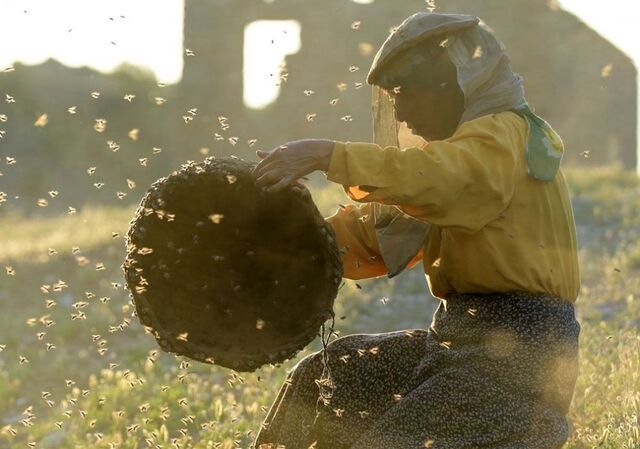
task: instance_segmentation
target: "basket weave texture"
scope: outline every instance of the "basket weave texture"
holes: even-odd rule
[[[256,186],[250,171],[256,164],[232,156],[225,158],[210,157],[199,163],[190,161],[179,170],[154,182],[141,200],[126,235],[126,256],[122,268],[139,320],[154,336],[163,350],[240,371],[254,371],[267,363],[278,364],[293,357],[313,340],[327,319],[334,317],[333,304],[344,272],[333,229],[323,218],[310,197],[290,188],[274,193],[266,193]]]

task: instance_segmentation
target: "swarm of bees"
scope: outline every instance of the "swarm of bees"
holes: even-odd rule
[[[91,334],[86,348],[103,363],[106,371],[118,374],[129,388],[144,387],[145,377],[117,364],[110,344],[138,317],[145,331],[155,338],[161,349],[205,363],[226,367],[232,370],[226,385],[232,389],[246,380],[234,371],[253,371],[266,364],[277,365],[291,358],[317,336],[317,328],[333,314],[332,305],[343,275],[334,233],[323,221],[312,203],[289,192],[279,200],[270,200],[248,191],[247,163],[239,159],[210,157],[201,165],[189,160],[181,169],[155,182],[142,200],[126,234],[125,284],[109,278],[101,286],[114,293],[68,292],[70,286],[61,279],[40,285],[41,303],[48,313],[26,319],[31,337],[45,355],[59,353],[60,340],[56,338],[56,312],[64,309],[64,318],[78,328],[84,326]],[[94,388],[84,388],[85,380],[66,378],[63,386],[70,392],[64,397],[38,389],[42,407],[61,411],[54,428],[62,431],[73,418],[85,421],[97,445],[114,448],[121,446],[100,430],[102,424],[82,402],[92,396],[98,407],[109,407],[112,398],[99,395]],[[247,236],[260,234],[256,229],[241,229],[244,224],[238,217],[251,211],[268,218],[262,223],[271,229],[279,223],[264,211],[278,207],[304,215],[301,222],[310,234],[285,235],[277,241],[279,251],[285,250],[287,259],[297,261],[282,268],[277,277],[271,269],[283,263],[274,248],[260,248],[260,242]],[[150,133],[137,127],[111,138],[112,116],[89,117],[88,125],[103,139],[99,150],[108,156],[119,156],[127,152],[127,145],[145,140]],[[130,422],[130,410],[111,408],[110,418],[123,424],[125,438],[139,437],[153,413],[161,423],[172,420],[169,404],[158,405],[152,396],[132,409],[146,415],[137,422]],[[91,190],[106,190],[118,200],[129,200],[140,182],[129,178],[105,182],[99,161],[89,161],[81,168]],[[250,261],[244,268],[269,272],[274,276],[256,281],[265,297],[252,299],[263,302],[260,314],[243,319],[248,309],[237,308],[238,299],[250,299],[254,287],[246,284],[232,261],[240,259]],[[45,252],[52,260],[70,252],[73,264],[104,275],[112,268],[93,254],[89,248],[74,246],[70,251],[53,243]],[[171,405],[184,411],[176,438],[169,438],[172,447],[180,448],[198,418],[188,396],[178,396]],[[209,131],[210,140],[236,146],[255,147],[259,140],[224,134],[232,127],[226,116],[212,117],[216,128]],[[234,207],[211,207],[196,218],[185,211],[192,200],[216,196],[216,191]],[[0,428],[0,436],[16,437],[22,428],[31,428],[38,419],[30,405],[16,423]],[[115,302],[123,310],[99,330],[92,319],[91,308],[112,307]],[[340,93],[364,87],[364,83],[345,78],[360,75],[361,66],[352,64],[344,68],[346,77],[333,87]],[[347,366],[356,359],[380,359],[380,346],[373,346],[340,356],[337,361]],[[204,114],[188,103],[174,119],[182,127],[192,127]],[[31,115],[29,121],[40,132],[49,130],[60,118],[52,111]],[[45,209],[64,196],[64,191],[46,187],[34,205]],[[41,357],[24,352],[9,360],[23,369],[36,365]],[[149,157],[133,157],[134,163],[144,168],[153,165],[153,155],[172,151],[149,145]],[[192,363],[182,359],[174,375],[179,384],[188,384]],[[63,119],[81,120],[84,105],[63,104]],[[87,103],[100,104],[109,94],[93,89],[82,94]],[[146,95],[121,92],[117,100],[135,105],[144,100]],[[146,432],[144,440],[148,447],[160,447],[161,431]],[[142,360],[149,365],[158,365],[160,351],[156,349],[146,352]],[[20,265],[5,265],[4,275],[14,278],[21,276]],[[314,123],[325,119],[315,112],[308,112],[299,119]],[[169,102],[165,96],[150,95],[147,100],[159,107]],[[370,55],[375,47],[362,41],[357,48],[362,56]],[[330,410],[336,418],[344,418],[355,412],[336,407]],[[354,115],[338,111],[335,118],[347,124],[354,121]],[[118,304],[118,294],[126,288],[130,292],[128,304]],[[10,168],[18,163],[16,157],[3,155],[2,163]],[[309,87],[301,92],[311,102],[320,95]],[[346,101],[337,96],[327,102],[338,110]],[[3,104],[10,105],[22,99],[6,93]],[[350,23],[355,36],[364,24],[360,20]],[[217,422],[200,422],[201,429],[216,429]],[[12,352],[11,343],[0,344],[0,353]],[[184,56],[198,60],[193,49],[185,48]],[[82,209],[67,205],[67,215],[74,215]],[[283,335],[293,337],[287,345],[275,340]],[[355,410],[363,420],[371,414],[366,410]],[[602,67],[602,77],[608,77],[613,67]],[[111,231],[108,238],[119,239],[123,233]],[[9,120],[9,114],[0,114],[0,125]],[[164,328],[159,324],[173,321],[175,328]],[[392,394],[392,401],[402,401],[402,394]],[[26,441],[26,447],[38,448],[37,442]],[[322,281],[317,283],[300,280],[316,277]],[[209,155],[209,148],[201,147],[200,155]],[[0,128],[0,143],[8,134]],[[8,197],[0,191],[0,206]],[[287,72],[280,75],[280,82],[287,82]],[[238,448],[241,435],[236,433],[234,442]],[[166,393],[170,385],[163,385],[158,392]],[[261,200],[269,207],[255,209]],[[379,300],[384,306],[390,299],[384,296]],[[216,441],[211,446],[219,449],[224,444]],[[304,326],[290,326],[291,322],[304,322]],[[406,336],[413,337],[416,333],[407,329]],[[3,73],[13,72],[15,67],[7,67]],[[179,192],[191,183],[192,190]],[[268,407],[262,406],[258,409],[266,414]],[[199,182],[208,176],[212,183]],[[442,342],[443,347],[450,348],[450,342]],[[340,334],[331,329],[330,336]],[[250,201],[237,201],[243,196]]]

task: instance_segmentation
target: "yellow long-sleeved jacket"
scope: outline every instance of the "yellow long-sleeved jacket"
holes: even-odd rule
[[[382,147],[371,143],[336,142],[326,176],[331,181],[342,184],[350,198],[364,204],[346,206],[327,219],[336,231],[339,248],[347,249],[343,257],[346,279],[361,279],[387,274],[373,226],[372,202],[397,205],[407,214],[433,225],[423,248],[410,263],[409,268],[422,259],[431,293],[443,299],[450,292],[483,293],[519,290],[550,293],[572,302],[576,301],[580,287],[575,224],[566,181],[561,169],[552,182],[535,180],[528,175],[525,148],[528,136],[527,122],[511,111],[485,116],[463,123],[451,138],[412,148]]]

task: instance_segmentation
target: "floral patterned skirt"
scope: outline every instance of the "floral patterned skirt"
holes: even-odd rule
[[[298,362],[286,378],[260,429],[252,447],[259,449],[545,449],[560,448],[569,437],[569,423],[566,417],[572,398],[578,371],[578,339],[581,328],[574,315],[574,304],[546,294],[514,292],[489,294],[454,294],[441,301],[428,329],[412,329],[373,334],[352,334],[333,340],[326,348],[326,358],[335,387],[331,399],[319,401],[319,380],[323,372],[323,350],[310,354]]]

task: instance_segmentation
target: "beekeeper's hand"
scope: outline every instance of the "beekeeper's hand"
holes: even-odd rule
[[[255,153],[262,159],[252,171],[256,184],[270,192],[277,192],[294,183],[300,178],[318,170],[327,171],[335,141],[326,139],[304,139],[286,143],[268,152],[259,150]]]

